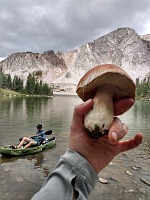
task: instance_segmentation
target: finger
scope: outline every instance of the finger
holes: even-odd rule
[[[74,115],[75,118],[76,116],[76,115],[81,117],[85,117],[83,116],[89,112],[89,111],[93,106],[93,101],[94,100],[90,99],[85,102],[75,107],[74,112],[75,117]]]
[[[115,117],[113,122],[109,130],[109,132],[108,136],[109,140],[110,143],[114,144],[116,143],[124,137],[128,131],[128,128],[126,124],[122,123],[120,119]]]
[[[134,136],[135,137],[129,140],[123,141],[121,142],[120,140],[119,145],[119,152],[118,153],[130,150],[136,147],[142,143],[143,136],[142,133],[138,133]]]
[[[73,116],[72,125],[73,127],[77,127],[83,123],[85,114],[86,114],[88,113],[91,108],[92,110],[93,105],[93,101],[94,100],[90,99],[85,102],[79,105],[78,105],[75,107]]]
[[[135,101],[131,98],[125,98],[127,99],[123,99],[116,102],[114,102],[114,112],[115,116],[120,115],[127,111],[128,110],[133,106],[134,102]]]

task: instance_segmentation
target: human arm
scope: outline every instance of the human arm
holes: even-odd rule
[[[41,139],[46,139],[45,131],[43,130],[39,131],[38,131],[36,135],[38,137],[43,138]]]
[[[32,200],[51,199],[64,199],[68,200],[73,199],[88,199],[88,196],[93,188],[97,182],[98,178],[97,174],[118,154],[124,151],[134,148],[140,144],[142,140],[142,135],[139,133],[132,139],[127,140],[123,142],[118,140],[122,139],[128,130],[127,126],[121,122],[118,118],[114,118],[114,122],[110,128],[108,136],[101,138],[100,141],[96,142],[91,138],[88,135],[83,123],[85,114],[92,108],[93,104],[93,100],[88,100],[88,101],[75,107],[71,128],[70,138],[69,145],[69,150],[62,156],[53,172],[48,176],[41,190],[36,194]],[[133,105],[133,100],[129,99],[125,99],[115,103],[114,106],[115,114],[122,114],[116,112],[122,108],[122,112],[126,109],[128,104],[128,108]],[[114,133],[114,131],[117,135],[117,138]]]
[[[88,196],[92,189],[93,190],[98,180],[98,176],[97,174],[91,165],[79,154],[72,150],[68,149],[65,154],[61,157],[58,163],[52,173],[48,176],[41,189],[38,193],[36,193],[32,200],[52,200],[56,199],[59,200],[66,199],[64,200],[78,199],[76,198],[79,194],[80,195],[80,199],[84,200],[88,199]]]

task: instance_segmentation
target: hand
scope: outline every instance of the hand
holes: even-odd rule
[[[134,138],[124,141],[118,141],[120,140],[125,136],[128,131],[128,129],[127,125],[123,124],[119,118],[115,117],[113,122],[109,130],[108,136],[105,136],[99,139],[99,141],[95,142],[94,139],[90,138],[88,135],[87,131],[84,126],[84,115],[92,108],[93,104],[93,100],[91,99],[84,103],[79,105],[75,107],[74,112],[73,118],[71,126],[70,140],[69,144],[69,148],[77,152],[83,156],[93,167],[96,171],[98,173],[111,162],[111,161],[116,155],[120,153],[134,148],[138,146],[142,141],[142,135],[141,133],[137,133],[134,137]],[[125,112],[128,108],[132,106],[134,102],[132,99],[124,99],[114,103],[114,109],[115,115],[118,115]]]

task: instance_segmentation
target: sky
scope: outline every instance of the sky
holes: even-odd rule
[[[8,0],[0,0],[0,61],[13,53],[30,51],[34,53],[41,53],[50,50],[65,52],[67,52],[75,49],[102,36],[119,28],[128,27],[134,29],[138,35],[150,34],[150,0]]]

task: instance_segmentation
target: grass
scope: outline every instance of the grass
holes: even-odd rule
[[[15,96],[20,96],[21,94],[17,92],[7,89],[4,89],[0,88],[0,95],[12,96],[10,95]]]
[[[31,95],[27,94],[29,95],[25,94],[22,94],[9,89],[4,89],[0,88],[0,96],[32,96],[39,97],[44,96],[44,97],[48,95],[39,95],[33,94],[35,95]]]

